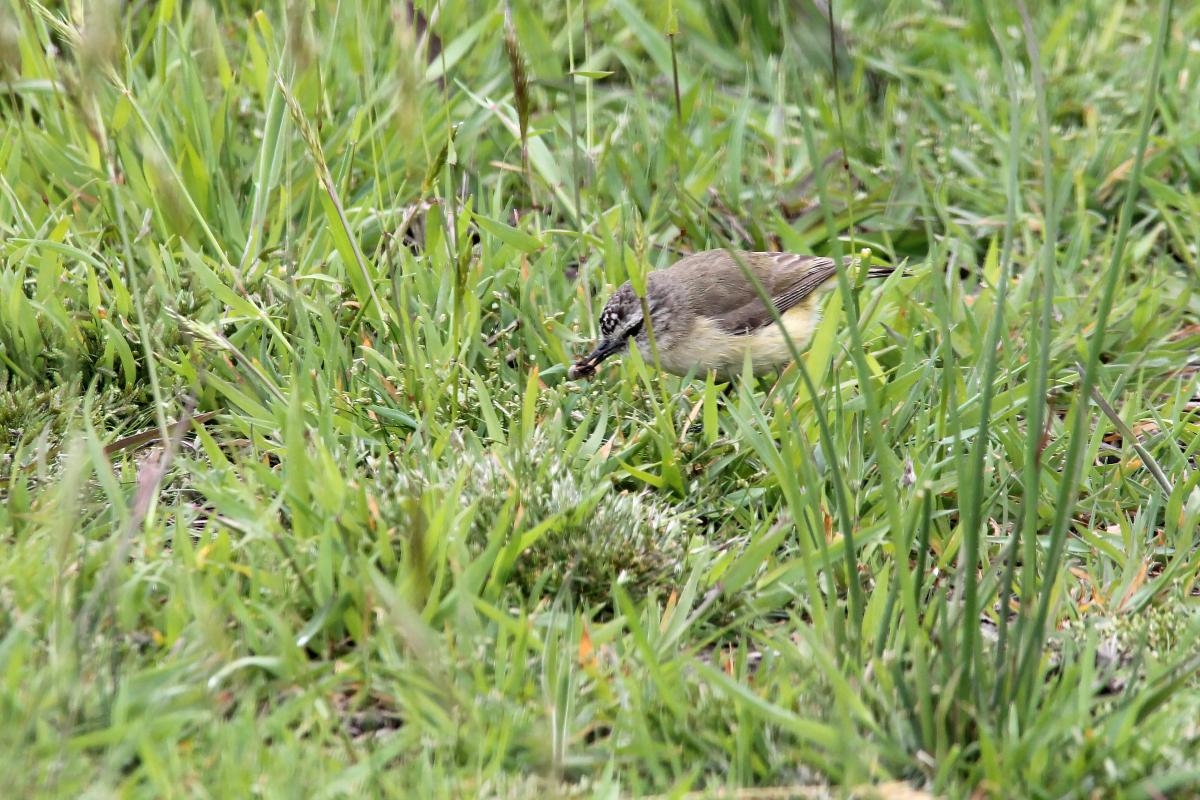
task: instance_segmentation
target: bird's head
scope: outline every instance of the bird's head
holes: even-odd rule
[[[649,336],[645,324],[642,301],[635,292],[630,283],[626,282],[610,296],[599,317],[599,339],[594,351],[571,367],[570,378],[587,377],[594,373],[599,364],[612,355],[624,352],[631,338],[645,354],[649,352]],[[672,327],[666,293],[652,280],[647,287],[646,304],[650,311],[650,316],[656,339],[661,346],[664,334],[668,333]]]

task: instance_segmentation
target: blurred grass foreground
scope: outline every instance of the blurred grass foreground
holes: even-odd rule
[[[43,2],[0,0],[0,773],[5,797],[796,797],[1151,798],[1200,796],[1200,355],[1200,4],[1133,0],[990,3],[919,0],[540,0]],[[669,378],[630,353],[585,382],[566,381],[566,366],[589,347],[606,293],[691,251],[726,246],[830,255],[862,252],[908,271],[875,285],[841,284],[803,361],[762,382]]]

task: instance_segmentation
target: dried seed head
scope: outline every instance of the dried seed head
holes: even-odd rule
[[[78,57],[81,79],[86,82],[94,80],[98,76],[114,69],[120,57],[121,43],[118,28],[118,21],[121,13],[120,0],[91,0],[86,5],[83,24],[79,34]]]
[[[293,62],[298,72],[303,72],[313,60],[316,50],[311,22],[310,4],[301,0],[289,0],[286,12],[287,47]]]
[[[220,44],[220,33],[215,14],[207,0],[194,0],[191,9],[193,24],[192,45],[197,55],[197,59],[205,74],[211,76],[219,72],[218,55]]]
[[[410,3],[396,2],[392,6],[393,32],[393,45],[396,55],[394,82],[396,109],[395,117],[402,136],[409,134],[419,124],[421,117],[420,91],[423,74],[420,63],[418,38],[410,10]]]
[[[13,79],[19,76],[21,72],[21,55],[19,47],[19,30],[7,6],[0,5],[0,81]]]
[[[148,139],[142,141],[143,167],[145,177],[167,221],[176,232],[181,234],[185,233],[190,219],[185,201],[166,157],[152,140]]]
[[[513,21],[510,4],[505,4],[505,47],[510,67],[510,72],[514,90],[514,102],[517,110],[523,148],[526,140],[531,103],[530,102],[527,70],[517,30]]]

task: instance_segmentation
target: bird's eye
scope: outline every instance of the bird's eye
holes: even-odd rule
[[[643,320],[641,318],[626,330],[625,337],[634,337],[639,334],[643,326]]]

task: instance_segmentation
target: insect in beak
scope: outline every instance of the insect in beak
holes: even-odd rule
[[[590,377],[594,374],[599,364],[608,357],[624,349],[626,342],[624,336],[608,341],[602,341],[596,349],[586,357],[575,363],[568,371],[568,378],[572,380]]]

